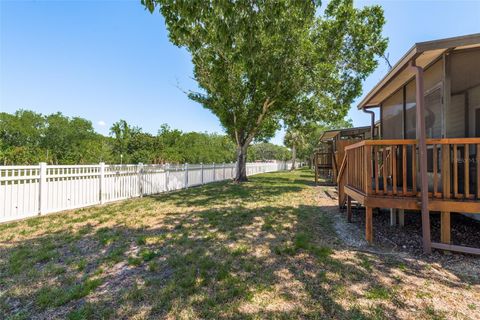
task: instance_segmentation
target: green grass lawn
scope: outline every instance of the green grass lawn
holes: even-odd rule
[[[19,319],[93,319],[143,318],[192,319],[218,319],[222,318],[259,319],[269,318],[368,319],[396,318],[411,312],[421,318],[441,319],[445,315],[429,302],[435,294],[434,289],[421,284],[425,295],[414,298],[423,303],[407,303],[399,297],[406,294],[408,279],[422,275],[409,264],[395,259],[356,252],[344,247],[336,237],[331,216],[318,203],[319,188],[313,186],[313,174],[306,169],[292,172],[272,173],[255,176],[247,183],[239,185],[229,182],[216,183],[173,193],[121,202],[0,225],[0,314],[0,318]],[[465,284],[465,290],[473,295],[479,286]],[[472,304],[472,312],[476,312],[476,304]]]

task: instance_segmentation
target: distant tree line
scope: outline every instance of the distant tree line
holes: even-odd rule
[[[108,137],[95,132],[91,121],[78,117],[68,117],[59,112],[47,115],[25,110],[19,110],[13,114],[0,113],[0,165],[11,165],[36,164],[40,162],[46,162],[50,164],[87,164],[103,162],[110,163],[212,163],[233,162],[236,158],[236,147],[230,138],[225,135],[195,132],[183,132],[176,129],[172,129],[166,124],[161,125],[156,135],[145,132],[139,127],[129,125],[126,121],[121,120],[113,124]],[[290,158],[290,151],[285,147],[263,142],[253,145],[248,155],[248,161],[277,160],[285,160]]]

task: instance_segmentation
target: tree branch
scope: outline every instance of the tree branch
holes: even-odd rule
[[[233,112],[233,119],[235,139],[237,143],[237,145],[240,145],[240,139],[237,126],[237,121],[235,112]]]
[[[275,100],[270,100],[270,98],[267,98],[263,104],[262,109],[262,111],[258,117],[252,130],[248,133],[246,138],[244,142],[244,146],[250,144],[254,137],[264,118],[269,109],[275,102]]]

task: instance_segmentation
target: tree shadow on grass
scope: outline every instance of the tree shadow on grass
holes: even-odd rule
[[[69,215],[57,221],[66,225],[59,231],[5,244],[0,247],[0,289],[4,293],[0,298],[0,312],[6,317],[15,315],[42,319],[63,318],[83,319],[106,318],[183,318],[202,319],[314,318],[337,319],[402,318],[398,310],[418,307],[409,302],[398,299],[394,288],[402,283],[401,276],[413,276],[438,282],[442,276],[428,273],[401,259],[366,253],[353,253],[340,243],[332,226],[332,216],[328,213],[336,210],[336,206],[290,205],[276,201],[271,192],[293,198],[306,187],[303,181],[282,176],[256,176],[258,186],[221,184],[135,201],[90,210],[79,216]],[[174,214],[159,215],[152,204],[157,200],[183,208]],[[445,285],[467,290],[467,284],[458,280],[446,279]],[[254,198],[257,205],[249,208],[249,200]],[[139,202],[144,211],[137,211]]]
[[[345,306],[338,302],[346,295],[356,299],[362,296],[351,290],[344,277],[356,285],[377,286],[376,280],[366,277],[368,270],[334,256],[335,245],[329,237],[318,238],[316,232],[321,231],[326,234],[331,231],[328,219],[314,206],[266,206],[253,209],[233,206],[221,211],[213,210],[194,211],[183,214],[165,216],[161,227],[149,228],[127,228],[120,225],[98,228],[88,224],[75,231],[67,228],[60,232],[14,243],[0,249],[2,279],[0,286],[5,293],[1,298],[0,311],[7,316],[20,315],[41,318],[127,318],[138,316],[149,318],[176,317],[217,319],[222,318],[336,318],[340,319],[355,318],[367,319],[374,316],[377,311]],[[386,315],[396,318],[395,311],[386,309]]]
[[[229,181],[220,182],[208,184],[201,187],[197,187],[166,194],[160,194],[151,197],[159,201],[163,201],[167,198],[178,206],[188,207],[193,206],[207,206],[223,205],[231,203],[249,200],[257,202],[269,201],[274,197],[278,197],[288,193],[295,193],[304,189],[309,185],[310,181],[306,180],[291,179],[272,174],[263,174],[265,175],[251,177],[249,182],[241,183],[240,184]]]

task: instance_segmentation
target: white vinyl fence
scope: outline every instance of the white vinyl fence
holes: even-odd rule
[[[0,166],[0,222],[10,221],[43,214],[78,208],[146,195],[156,194],[200,185],[212,182],[232,179],[235,175],[235,163],[225,164],[193,165],[189,164],[179,165],[107,165],[103,163],[96,165],[48,165],[44,163],[32,166]],[[247,163],[247,175],[285,170],[291,166],[288,162]]]

